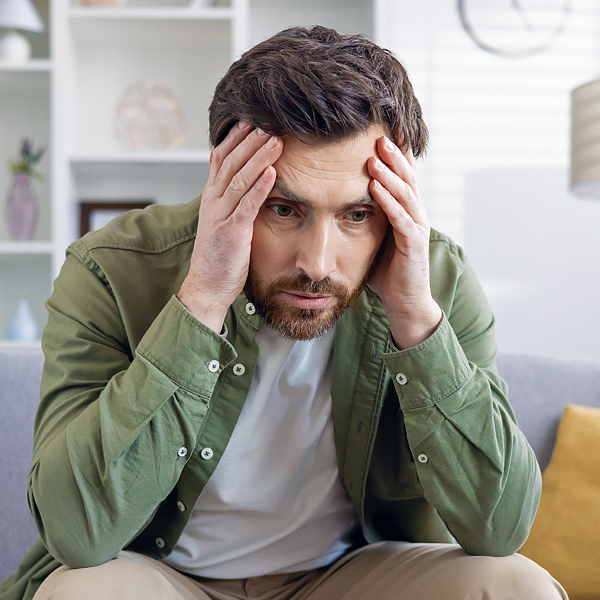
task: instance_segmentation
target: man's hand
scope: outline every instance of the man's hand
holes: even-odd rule
[[[227,310],[241,292],[247,278],[250,259],[250,251],[254,222],[261,207],[275,183],[276,172],[272,164],[282,155],[283,141],[241,122],[234,126],[224,141],[212,151],[208,180],[202,195],[197,233],[189,270],[177,296],[184,306],[200,321],[217,332],[221,331]]]
[[[386,138],[382,136],[377,143],[377,150],[381,159],[372,156],[367,162],[369,173],[373,178],[370,184],[371,194],[385,212],[392,227],[392,235],[386,238],[380,259],[369,281],[369,285],[381,298],[389,321],[392,335],[398,348],[405,349],[419,344],[432,334],[442,318],[442,311],[431,295],[429,272],[429,244],[430,226],[419,197],[414,168],[414,158],[410,150],[405,155]]]

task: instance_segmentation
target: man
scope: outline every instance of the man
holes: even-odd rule
[[[211,164],[202,202],[130,213],[72,245],[48,306],[50,314],[43,342],[46,357],[28,498],[42,538],[3,589],[0,598],[77,599],[304,598],[314,600],[342,598],[454,599],[471,598],[566,599],[563,589],[543,569],[515,553],[527,537],[540,494],[540,475],[534,455],[517,427],[494,363],[493,316],[460,248],[430,227],[419,199],[413,160],[424,152],[428,134],[405,70],[390,54],[361,37],[343,37],[330,29],[287,29],[246,53],[218,84],[210,110]]]

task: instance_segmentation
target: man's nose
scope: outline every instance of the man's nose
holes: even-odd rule
[[[296,263],[296,267],[303,272],[314,281],[319,281],[333,274],[337,267],[337,252],[335,240],[335,234],[331,232],[328,226],[324,224],[314,224],[302,233],[298,241],[298,245]]]

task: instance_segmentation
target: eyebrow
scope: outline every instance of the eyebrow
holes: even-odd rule
[[[293,192],[281,181],[277,180],[272,191],[279,196],[287,200],[312,210],[314,209],[313,203],[307,199],[299,196]],[[355,201],[344,204],[339,210],[342,211],[348,211],[373,202],[375,201],[371,193],[367,190],[366,194],[361,198]]]

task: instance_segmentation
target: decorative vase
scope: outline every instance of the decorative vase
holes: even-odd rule
[[[7,198],[7,216],[9,227],[13,240],[20,241],[27,241],[32,239],[37,222],[38,214],[38,201],[31,185],[31,175],[27,173],[15,173],[13,176],[12,185]]]
[[[17,308],[12,319],[8,325],[7,330],[7,339],[22,342],[33,342],[38,340],[40,331],[37,323],[31,311],[29,304],[26,300],[21,300],[18,304]]]

